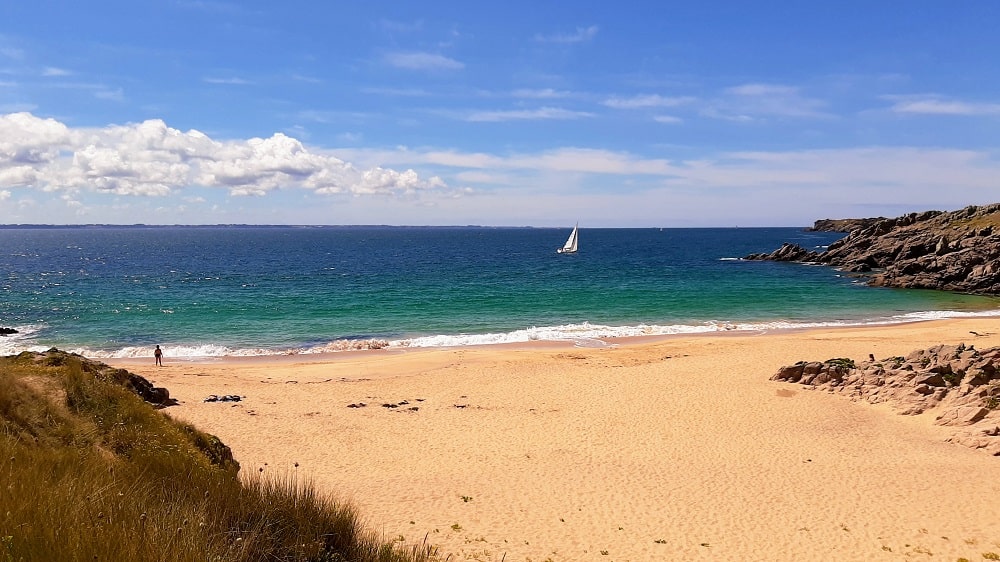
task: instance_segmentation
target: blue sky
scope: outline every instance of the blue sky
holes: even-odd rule
[[[646,227],[807,225],[820,218],[884,216],[1000,202],[1000,1],[762,2],[550,2],[224,1],[166,0],[77,2],[38,0],[0,4],[0,223],[299,224],[373,224]]]

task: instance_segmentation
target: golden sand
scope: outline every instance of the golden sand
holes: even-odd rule
[[[803,360],[886,358],[942,343],[1000,346],[1000,319],[978,318],[877,327],[665,338],[597,349],[558,345],[386,351],[246,360],[172,361],[167,348],[164,368],[151,361],[114,361],[166,388],[181,403],[164,411],[217,435],[230,446],[246,472],[292,473],[357,506],[371,527],[409,544],[427,541],[455,560],[555,561],[754,560],[982,560],[984,554],[1000,553],[1000,458],[944,441],[953,430],[933,425],[933,413],[912,417],[896,415],[889,407],[853,402],[841,396],[769,380],[779,367]],[[241,402],[203,402],[210,395],[240,395]]]

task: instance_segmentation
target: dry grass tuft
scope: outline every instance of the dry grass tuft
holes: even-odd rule
[[[52,350],[41,361],[33,353],[0,359],[0,507],[0,560],[21,561],[146,560],[200,561],[299,561],[418,562],[436,559],[427,544],[404,548],[363,529],[355,509],[319,494],[310,482],[300,482],[294,475],[271,477],[256,474],[242,478],[226,447],[214,437],[170,419],[123,387],[100,376],[88,361]]]

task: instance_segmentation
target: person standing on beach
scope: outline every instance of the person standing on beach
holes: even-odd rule
[[[158,366],[162,366],[162,351],[159,345],[156,345],[154,352],[155,364]]]

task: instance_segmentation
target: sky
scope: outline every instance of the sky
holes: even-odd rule
[[[893,216],[932,209],[947,210],[1000,201],[1000,0],[760,1],[425,1],[32,0],[0,2],[0,224],[349,224],[632,227],[807,226],[822,218]]]

